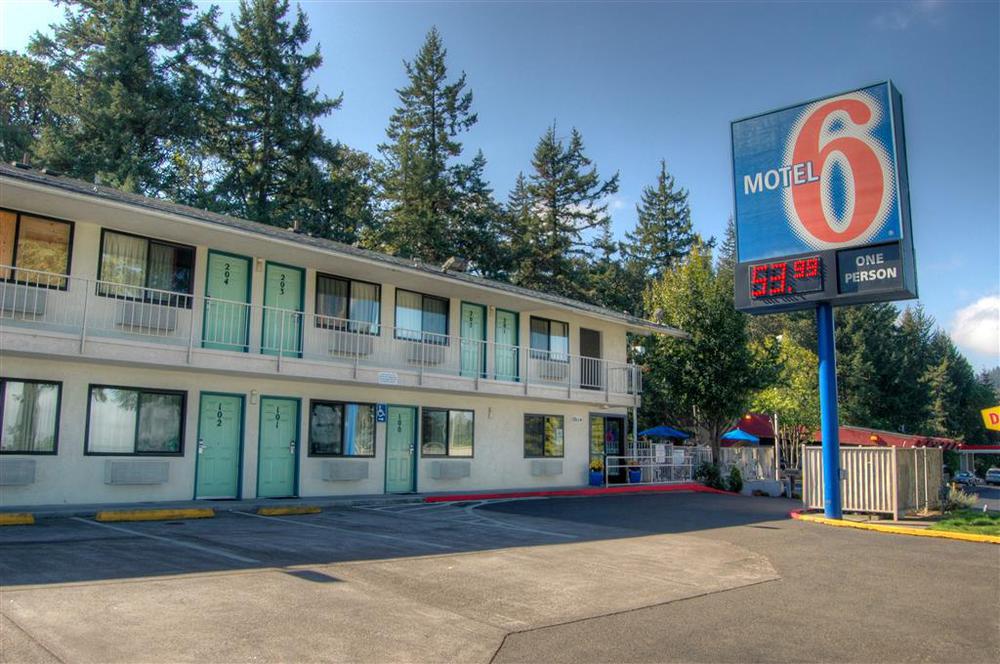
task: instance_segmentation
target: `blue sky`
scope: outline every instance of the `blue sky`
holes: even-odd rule
[[[1000,2],[946,3],[927,0],[916,2],[492,3],[302,2],[326,62],[313,82],[332,96],[344,91],[344,107],[324,122],[328,135],[355,147],[374,152],[397,99],[393,90],[405,84],[402,60],[412,58],[432,24],[439,28],[448,49],[451,72],[466,71],[480,121],[464,138],[468,158],[481,147],[489,162],[488,175],[502,199],[519,171],[527,169],[534,144],[553,120],[562,134],[577,126],[602,174],[621,173],[621,192],[610,202],[617,235],[632,227],[641,188],[655,179],[659,159],[665,158],[678,183],[690,190],[694,226],[704,235],[720,235],[732,208],[729,121],[759,112],[891,78],[904,95],[913,218],[921,301],[978,368],[1000,363]],[[0,7],[0,47],[21,50],[31,34],[59,18],[61,11],[42,1],[6,0]],[[219,3],[227,13],[236,5]]]

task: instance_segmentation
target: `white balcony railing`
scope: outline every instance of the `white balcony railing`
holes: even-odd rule
[[[80,335],[82,350],[86,338],[132,339],[154,344],[274,356],[279,363],[286,358],[463,377],[483,381],[563,387],[570,396],[574,390],[587,390],[612,395],[638,395],[641,390],[641,373],[636,365],[393,327],[373,322],[340,319],[304,312],[242,303],[0,265],[0,314],[0,325],[9,329],[26,328]]]

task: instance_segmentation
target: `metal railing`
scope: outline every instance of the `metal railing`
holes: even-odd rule
[[[517,384],[527,393],[530,385],[565,389],[569,398],[575,390],[603,391],[605,397],[641,394],[641,373],[637,366],[630,364],[383,325],[378,322],[336,318],[313,313],[185,294],[171,291],[4,266],[0,265],[0,274],[9,278],[0,282],[0,324],[9,328],[26,327],[79,335],[81,353],[90,337],[137,339],[146,342],[212,350],[262,354],[276,357],[279,364],[286,358],[300,358],[356,367],[371,367],[468,378]]]
[[[705,457],[705,450],[699,447],[659,445],[652,447],[636,449],[634,455],[609,455],[605,457],[605,485],[616,479],[631,484],[664,484],[693,481],[695,471]],[[706,452],[711,458],[711,449]]]

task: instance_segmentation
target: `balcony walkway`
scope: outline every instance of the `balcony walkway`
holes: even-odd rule
[[[313,380],[557,400],[615,406],[639,406],[642,374],[636,365],[552,351],[544,351],[382,325],[376,321],[349,320],[302,312],[2,266],[0,273],[14,275],[14,280],[0,283],[0,345],[5,352],[254,375],[279,375]]]

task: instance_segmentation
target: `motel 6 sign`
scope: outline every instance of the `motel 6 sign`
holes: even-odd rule
[[[735,285],[736,307],[753,314],[814,308],[821,300],[837,305],[916,298],[917,289],[910,216],[901,95],[889,81],[885,83],[732,122],[732,140],[738,261]]]

